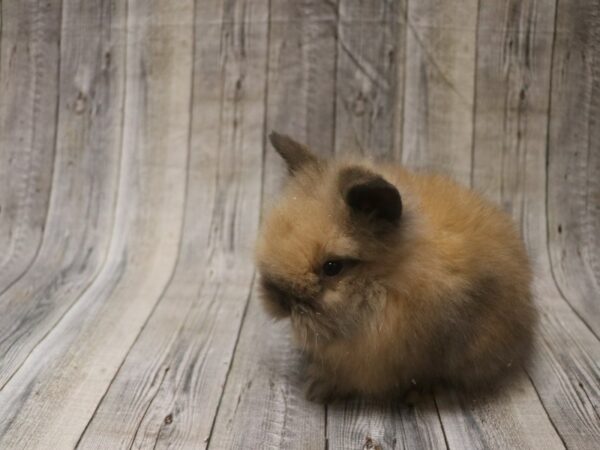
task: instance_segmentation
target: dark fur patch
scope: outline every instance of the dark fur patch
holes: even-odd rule
[[[346,203],[354,214],[366,218],[373,224],[398,226],[402,213],[402,202],[400,194],[396,187],[380,176],[358,167],[352,167],[341,171],[339,181],[340,189]]]
[[[292,306],[290,298],[284,290],[271,278],[262,276],[260,282],[263,299],[269,307],[269,311],[278,317],[282,316],[284,317],[290,315]]]
[[[275,149],[285,161],[287,165],[289,173],[294,174],[301,169],[309,165],[318,166],[318,158],[305,146],[295,141],[288,136],[273,132],[269,135],[269,139]]]
[[[262,275],[260,283],[264,301],[271,312],[277,317],[286,317],[290,315],[293,310],[301,309],[302,311],[307,312],[314,310],[317,306],[314,298],[310,297],[307,293],[307,289],[301,289],[288,282],[266,275]]]
[[[448,317],[445,329],[438,337],[437,344],[444,348],[443,353],[447,363],[448,382],[456,387],[468,389],[478,389],[482,386],[492,385],[514,370],[527,356],[531,348],[532,333],[533,310],[522,306],[520,311],[508,307],[514,303],[512,297],[521,294],[513,291],[509,286],[502,286],[495,277],[490,275],[481,278],[464,294],[466,298],[461,307],[456,310],[453,317]]]

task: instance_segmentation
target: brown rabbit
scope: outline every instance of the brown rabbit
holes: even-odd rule
[[[497,381],[528,354],[535,315],[530,289],[532,275],[525,249],[508,216],[472,192],[443,176],[413,173],[397,165],[377,165],[367,161],[353,162],[323,161],[291,138],[273,133],[269,139],[286,162],[291,176],[281,199],[262,224],[256,254],[265,306],[274,317],[290,317],[296,341],[308,356],[308,398],[322,400],[356,394],[372,396],[402,394],[411,387],[443,383],[465,388],[478,388]]]

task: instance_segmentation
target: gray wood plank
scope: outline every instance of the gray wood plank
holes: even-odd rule
[[[558,2],[557,31],[552,70],[552,93],[549,130],[548,219],[549,245],[553,274],[562,293],[584,322],[600,338],[600,27],[600,7],[596,1]]]
[[[35,347],[69,309],[94,278],[106,256],[110,235],[105,232],[112,224],[119,153],[117,149],[121,138],[120,115],[123,72],[114,66],[105,66],[105,55],[120,35],[110,28],[109,2],[98,3],[81,10],[78,2],[66,2],[62,5],[63,31],[61,52],[60,97],[57,113],[58,127],[56,142],[56,161],[53,173],[52,192],[43,242],[35,263],[0,297],[0,369],[0,389],[5,385]],[[35,164],[45,163],[44,153],[51,153],[54,141],[47,138],[38,144],[43,150],[36,151],[38,159],[28,175],[35,176]],[[95,31],[104,26],[106,32],[95,35],[85,33],[90,29]],[[52,20],[58,19],[53,15],[38,11],[39,16]],[[31,128],[43,130],[48,124],[35,122]],[[53,116],[35,118],[55,123]]]
[[[550,418],[567,448],[595,449],[600,439],[600,420],[598,409],[600,402],[600,372],[598,364],[600,357],[600,346],[597,339],[565,303],[564,299],[557,291],[551,279],[539,279],[536,288],[542,311],[542,317],[532,367],[527,370]],[[544,270],[549,270],[549,261],[544,261]]]
[[[339,6],[336,87],[336,153],[367,154],[371,156],[383,156],[400,160],[402,141],[401,130],[404,87],[404,56],[406,33],[405,19],[406,7],[405,1],[390,2],[381,0],[370,2],[358,2],[350,0],[341,0]]]
[[[443,2],[432,0],[408,1],[406,63],[403,134],[403,161],[410,167],[452,172],[456,178],[464,183],[468,183],[470,176],[473,121],[473,107],[476,40],[477,0],[462,0],[454,2]]]
[[[432,395],[425,395],[416,406],[405,405],[397,400],[392,400],[388,402],[368,402],[359,400],[349,401],[342,404],[333,404],[328,406],[328,418],[327,429],[330,448],[364,448],[435,449],[446,448],[444,437],[436,405]]]
[[[526,369],[548,417],[563,443],[570,448],[593,448],[598,440],[598,361],[600,349],[597,339],[571,309],[561,296],[552,278],[546,238],[546,201],[546,152],[551,62],[553,21],[552,4],[543,5],[531,2],[510,2],[504,17],[514,17],[512,27],[508,28],[504,38],[491,29],[490,42],[507,41],[496,45],[497,50],[479,54],[486,69],[478,71],[477,109],[474,185],[503,205],[520,225],[529,251],[535,264],[536,276],[534,291],[541,314],[532,362]],[[530,446],[560,446],[555,437],[550,444],[547,440],[553,433],[540,436],[531,430],[540,430],[531,424],[516,433],[523,436],[530,435]],[[506,99],[501,109],[494,101],[498,97]],[[529,413],[526,423],[542,415]],[[524,392],[525,399],[533,394]]]
[[[481,4],[478,23],[477,78],[472,182],[475,188],[512,215],[518,223],[522,222],[523,195],[525,194],[526,158],[529,147],[543,147],[546,141],[547,115],[550,86],[550,70],[555,10],[555,0],[531,0],[523,1],[507,1]]]
[[[80,448],[127,448],[160,448],[171,446],[190,448],[206,447],[226,379],[254,275],[250,251],[259,224],[267,47],[267,2],[253,2],[251,7],[243,2],[226,4],[214,1],[197,4],[191,148],[188,170],[186,212],[179,259],[173,276],[161,299],[111,385],[81,440]]]
[[[275,131],[292,136],[305,143],[315,151],[324,155],[332,155],[334,150],[334,128],[336,109],[335,103],[337,12],[337,1],[327,2],[315,0],[271,0],[268,75],[268,112],[266,132]],[[266,149],[265,158],[269,176],[264,179],[264,194],[263,211],[270,206],[283,184],[286,173],[282,160],[269,145]]]
[[[31,353],[21,367],[0,392],[1,448],[69,448],[75,445],[117,370],[151,312],[172,274],[179,248],[183,211],[189,120],[192,15],[186,5],[173,6],[171,2],[140,2],[129,3],[129,30],[126,61],[127,67],[123,148],[118,192],[116,213],[113,227],[109,224],[96,231],[112,236],[106,260],[100,272],[86,291]],[[116,25],[102,30],[124,30],[124,10],[111,8]],[[76,188],[62,180],[61,187],[66,190]],[[115,58],[115,65],[124,59]],[[65,34],[71,28],[63,27]]]
[[[325,447],[325,411],[323,406],[308,402],[304,397],[303,368],[300,356],[291,342],[290,329],[285,323],[274,323],[267,319],[258,298],[253,296],[242,329],[222,401],[210,441],[210,448],[278,448],[321,449]],[[337,21],[335,4],[310,0],[300,2],[275,0],[271,1],[268,68],[268,85],[266,130],[275,130],[289,134],[307,143],[316,151],[324,155],[333,153],[334,138],[335,90],[336,33]],[[263,197],[263,209],[268,208],[276,198],[284,180],[286,171],[283,164],[269,144],[265,150]]]
[[[2,18],[0,37],[0,247],[2,251],[0,258],[0,294],[21,277],[33,261],[40,247],[47,214],[53,166],[57,121],[58,75],[61,2],[53,0],[49,2],[5,0],[0,5],[0,14]]]
[[[471,448],[476,449],[481,448],[558,449],[565,448],[547,415],[528,376],[524,371],[520,371],[517,379],[504,386],[497,392],[484,395],[466,395],[461,393],[436,391],[436,400],[443,423],[448,446],[457,449]]]
[[[402,120],[405,25],[406,6],[404,2],[354,2],[342,0],[340,4],[337,81],[336,87],[337,111],[335,148],[336,156],[346,156],[356,154],[400,161],[402,141],[400,133]],[[378,403],[351,401],[327,406],[327,429],[328,441],[331,448],[358,448],[371,446],[385,448],[445,448],[443,432],[433,397],[427,396],[415,407],[408,407],[397,401]]]

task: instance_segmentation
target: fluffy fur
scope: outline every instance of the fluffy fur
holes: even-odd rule
[[[381,165],[363,161],[321,161],[305,147],[284,136],[273,134],[270,140],[288,164],[290,177],[281,199],[264,220],[257,243],[256,259],[260,274],[265,307],[274,317],[291,319],[295,339],[310,361],[308,369],[309,398],[322,400],[356,394],[374,396],[404,393],[408,388],[442,382],[468,388],[485,386],[502,378],[528,354],[535,315],[530,293],[531,269],[523,244],[508,216],[473,192],[440,175],[413,173],[397,165]],[[343,262],[343,269],[335,276],[326,276],[322,265],[330,260]]]

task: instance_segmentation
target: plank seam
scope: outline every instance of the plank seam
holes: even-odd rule
[[[259,223],[262,221],[263,215],[263,209],[262,205],[264,201],[265,175],[266,155],[268,143],[267,142],[267,133],[271,130],[267,130],[269,87],[269,81],[270,67],[269,62],[271,35],[271,0],[268,0],[267,6],[268,10],[267,25],[267,39],[265,69],[265,81],[263,105],[263,127],[262,146],[263,144],[261,159],[261,183],[260,196]]]
[[[565,448],[567,448],[566,443],[549,413],[544,405],[542,398],[531,376],[524,367],[524,371],[531,383],[541,405],[548,420],[552,426],[560,440]]]
[[[154,401],[160,392],[162,386],[169,371],[169,367],[164,369],[162,376],[154,394],[148,403],[136,427],[132,438],[128,448],[132,449],[135,443],[140,429],[142,424],[148,413]],[[127,355],[121,364],[127,359]],[[157,433],[157,440],[159,436]],[[141,331],[138,336],[141,335]]]
[[[476,126],[477,122],[476,118],[477,110],[477,99],[478,63],[479,53],[478,49],[480,24],[479,20],[481,8],[481,0],[478,0],[477,5],[476,19],[475,42],[474,72],[473,75],[473,96],[472,119],[471,149],[470,172],[470,176],[469,185],[471,189],[473,189],[474,183],[475,153],[475,142]]]
[[[408,0],[404,4],[399,6],[399,8],[401,15],[399,16],[403,22],[402,31],[404,35],[403,40],[403,61],[402,88],[401,97],[396,100],[397,105],[395,109],[394,114],[398,113],[399,108],[401,117],[395,117],[394,126],[397,126],[401,131],[401,135],[394,144],[395,150],[399,148],[399,152],[397,156],[397,161],[401,163],[404,150],[404,131],[405,103],[407,71],[407,64],[408,18]],[[393,139],[396,140],[396,134]]]
[[[443,421],[442,421],[440,412],[437,399],[435,393],[433,393],[432,396],[433,400],[436,410],[440,424],[440,425],[444,439],[445,445],[446,445],[446,449],[450,449],[446,432]]]
[[[340,2],[344,0],[340,0],[337,2],[329,3],[332,8],[335,12],[335,18],[336,20],[334,37],[336,42],[335,41],[334,67],[333,71],[334,75],[333,82],[333,92],[334,94],[332,99],[333,103],[332,114],[332,120],[331,147],[334,157],[336,153],[336,149],[337,111],[337,94],[338,74],[339,46],[343,45],[340,36]],[[347,50],[350,58],[354,56]],[[357,65],[359,64],[355,61]]]

